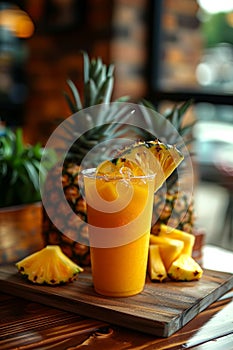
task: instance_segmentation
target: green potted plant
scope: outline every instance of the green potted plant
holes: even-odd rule
[[[40,248],[44,245],[41,232],[42,216],[42,207],[41,203],[39,174],[46,174],[46,172],[53,163],[53,156],[48,153],[48,163],[39,164],[44,151],[43,147],[38,143],[31,145],[25,144],[23,140],[23,131],[19,127],[15,132],[9,128],[5,128],[0,136],[0,264],[3,264],[15,261]]]

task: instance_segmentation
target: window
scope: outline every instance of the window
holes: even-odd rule
[[[218,1],[208,0],[153,0],[151,28],[152,28],[149,78],[150,84],[150,94],[149,99],[154,102],[160,112],[179,101],[183,101],[193,98],[194,104],[191,113],[197,120],[194,130],[196,141],[194,145],[198,167],[198,172],[200,180],[199,185],[204,184],[201,190],[208,190],[207,182],[214,187],[209,197],[207,191],[197,205],[197,211],[203,221],[203,225],[212,236],[211,240],[219,245],[219,236],[232,237],[233,189],[233,54],[233,0],[222,0]],[[219,211],[215,213],[218,222],[214,222],[214,209],[212,203],[215,199],[218,203]],[[223,193],[227,193],[227,201],[220,200],[218,193]],[[225,240],[223,246],[229,248],[229,241]],[[209,221],[213,221],[215,226],[209,227]],[[212,240],[216,230],[216,241]],[[202,215],[207,210],[206,218]],[[220,225],[220,229],[215,229]]]
[[[193,112],[198,122],[194,132],[198,142],[197,153],[198,161],[202,164],[203,176],[212,180],[209,170],[205,173],[204,166],[207,162],[213,165],[214,151],[213,142],[220,143],[224,146],[233,145],[233,134],[232,130],[233,124],[233,0],[222,0],[217,2],[210,0],[153,0],[152,21],[152,34],[151,71],[150,78],[151,94],[150,98],[161,112],[174,102],[183,101],[193,98],[194,102]],[[205,139],[206,134],[202,129],[211,131],[211,145],[210,138]],[[229,134],[230,129],[231,137],[224,136]]]
[[[216,104],[232,105],[233,95],[233,1],[229,0],[218,2],[214,2],[210,0],[179,0],[175,1],[164,0],[153,0],[152,36],[151,69],[151,88],[153,99],[158,100],[170,99],[171,100],[180,100],[194,97],[196,102],[208,102]]]

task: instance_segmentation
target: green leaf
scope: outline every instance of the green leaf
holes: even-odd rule
[[[96,85],[99,90],[100,87],[106,79],[106,66],[103,66],[103,67],[99,72],[97,76],[95,78]]]
[[[151,117],[151,112],[152,108],[147,109],[148,107],[146,108],[141,108],[141,111],[145,121],[147,129],[153,130],[153,119]]]
[[[84,84],[85,84],[89,81],[89,77],[90,63],[88,55],[85,51],[83,51],[83,55],[84,67]]]
[[[96,61],[93,57],[93,59],[91,59],[89,67],[89,76],[87,81],[91,78],[89,77],[93,77],[95,73],[96,69]],[[85,85],[85,80],[84,83]]]
[[[20,157],[22,154],[24,150],[24,145],[22,133],[22,129],[20,128],[19,127],[16,131],[15,146],[15,155],[16,157]]]
[[[34,145],[25,145],[23,142],[23,138],[22,129],[17,129],[15,133],[8,128],[5,135],[0,137],[0,206],[6,206],[32,202],[39,199],[39,185],[40,163],[44,150],[38,142]],[[44,176],[47,170],[51,168],[54,163],[56,158],[54,153],[47,149],[47,154],[44,159],[41,170],[42,172],[42,176]]]
[[[13,186],[15,183],[16,185],[16,183],[18,179],[18,171],[17,171],[14,169],[13,169],[10,180],[10,186]]]
[[[63,94],[70,110],[73,115],[76,111],[77,113],[77,109],[76,107],[71,100],[68,94],[66,93],[68,92],[63,91]]]
[[[178,130],[179,130],[180,124],[182,122],[182,118],[180,118],[179,112],[176,106],[172,111],[171,115],[170,113],[170,118],[167,117],[167,119],[169,119],[173,126]]]
[[[6,137],[2,137],[1,142],[0,153],[0,157],[1,161],[6,160],[8,160],[12,158],[14,150],[14,144],[10,139]]]
[[[164,115],[176,128],[179,132],[181,130],[182,126],[183,119],[185,114],[189,108],[192,104],[193,103],[193,99],[189,99],[191,100],[186,101],[182,104],[179,106],[174,106],[172,110],[167,113],[164,114]]]
[[[90,73],[89,79],[93,78],[95,81],[98,76],[100,72],[104,70],[105,65],[102,64],[102,61],[100,57],[99,56],[95,62],[94,68],[92,74]]]
[[[193,103],[194,101],[195,100],[191,99],[185,102],[179,107],[178,106],[179,112],[179,113],[181,116],[185,114],[186,112],[190,107]]]
[[[140,102],[146,107],[151,109],[154,110],[155,110],[155,106],[149,101],[145,99],[142,99]]]
[[[110,64],[108,67],[107,73],[107,77],[112,77],[114,73],[115,65],[114,64]]]
[[[7,175],[8,170],[8,166],[7,162],[1,162],[0,165],[0,179],[6,177]]]
[[[183,127],[180,133],[181,136],[188,135],[186,134],[191,134],[193,127],[196,123],[196,121],[193,121],[193,122]]]
[[[82,105],[79,93],[75,85],[72,80],[68,79],[67,82],[68,85],[70,89],[76,105],[75,107],[79,110],[83,108]],[[71,103],[71,100],[67,101],[67,102]],[[73,108],[74,110],[74,107]]]
[[[94,81],[92,80],[94,79],[90,79],[85,85],[84,90],[84,94],[85,98],[84,103],[84,108],[91,106],[95,104],[95,100],[97,95],[97,89]]]
[[[31,183],[32,183],[35,189],[35,190],[39,190],[39,184],[38,171],[30,162],[26,161],[22,163],[25,168]]]
[[[119,98],[114,101],[116,102],[127,102],[130,98],[130,96],[124,95],[126,96],[119,97]]]
[[[35,144],[32,148],[31,148],[33,152],[32,156],[34,159],[34,157],[38,159],[41,159],[43,153],[43,149],[40,143]]]
[[[103,84],[98,93],[96,98],[96,102],[97,104],[104,103],[108,103],[111,101],[111,97],[112,93],[114,80],[113,77],[108,77],[104,83]]]

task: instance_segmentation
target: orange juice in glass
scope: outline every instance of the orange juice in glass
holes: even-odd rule
[[[122,176],[96,176],[95,170],[90,169],[83,172],[89,232],[91,260],[94,289],[99,293],[106,296],[121,297],[130,296],[139,293],[143,290],[145,283],[151,223],[154,193],[155,174],[151,175],[126,177]]]

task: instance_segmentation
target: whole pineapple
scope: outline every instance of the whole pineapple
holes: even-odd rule
[[[60,232],[50,219],[44,209],[43,232],[44,239],[46,245],[51,244],[59,245],[64,253],[76,263],[83,266],[90,264],[88,240],[86,220],[86,203],[81,195],[78,183],[78,177],[80,170],[80,164],[87,153],[95,146],[103,141],[121,135],[117,124],[108,123],[108,115],[104,120],[104,124],[98,122],[98,120],[92,120],[91,118],[103,118],[103,114],[93,116],[91,114],[87,115],[89,125],[98,125],[91,128],[82,135],[71,147],[65,159],[62,169],[56,167],[52,170],[62,175],[62,184],[65,196],[71,208],[78,216],[82,218],[82,222],[77,230],[76,226],[69,222],[69,227],[64,234]],[[111,99],[114,81],[114,66],[111,64],[108,66],[104,64],[100,58],[90,60],[87,54],[83,52],[84,66],[84,78],[83,101],[81,101],[80,94],[73,82],[69,80],[67,81],[71,91],[71,96],[65,92],[64,94],[71,111],[73,113],[83,110],[88,107],[104,103],[109,103]],[[54,210],[57,210],[57,215],[62,218],[62,206],[55,194],[53,179],[55,174],[50,173],[51,182],[48,178],[46,185],[46,191],[51,203],[56,203]],[[76,123],[73,130],[67,130],[65,137],[67,141],[78,127],[80,122],[77,117]],[[128,99],[123,97],[117,100],[122,102]],[[79,236],[82,237],[81,241],[85,243],[79,243]]]
[[[108,116],[99,115],[105,124],[91,128],[80,138],[73,144],[68,153],[64,163],[62,169],[54,168],[56,172],[62,173],[62,185],[66,199],[75,213],[83,219],[78,230],[70,220],[67,235],[60,232],[52,222],[44,210],[44,219],[43,232],[46,244],[55,244],[60,246],[65,254],[78,264],[82,266],[89,265],[90,261],[86,220],[86,204],[80,193],[78,182],[78,177],[82,160],[91,149],[103,141],[121,135],[117,125],[110,123],[110,127],[108,127]],[[81,102],[80,94],[73,82],[69,80],[68,84],[71,90],[72,98],[65,91],[65,97],[72,113],[80,111],[88,107],[110,102],[114,83],[114,79],[113,75],[114,69],[113,65],[106,66],[100,58],[90,60],[87,54],[83,52],[84,62],[84,79],[83,102]],[[180,193],[175,171],[166,183],[168,188],[165,194],[162,188],[155,194],[154,209],[154,216],[157,220],[152,228],[152,233],[157,234],[160,223],[167,223],[172,213],[174,219],[174,203],[176,203],[176,214],[177,222],[173,222],[174,226],[184,230],[188,232],[192,232],[194,223],[193,206],[189,199],[185,193]],[[179,133],[185,140],[187,146],[192,140],[191,133],[193,124],[183,127],[182,124],[183,117],[191,102],[191,100],[179,107],[175,107],[172,111],[165,116],[174,126]],[[47,189],[48,195],[53,203],[57,203],[56,193],[54,193],[54,183],[48,181]],[[145,130],[140,130],[140,138],[143,140],[150,140],[151,136]],[[98,120],[93,122],[91,115],[88,115],[90,125],[98,125]],[[57,205],[58,215],[62,217],[62,206]],[[154,108],[149,102],[143,101],[145,107]],[[67,129],[67,140],[73,131]],[[79,243],[79,238],[81,234],[84,244]],[[128,97],[122,97],[117,101],[125,101]],[[169,140],[171,144],[176,144],[176,140]],[[78,119],[73,127],[78,126]]]

